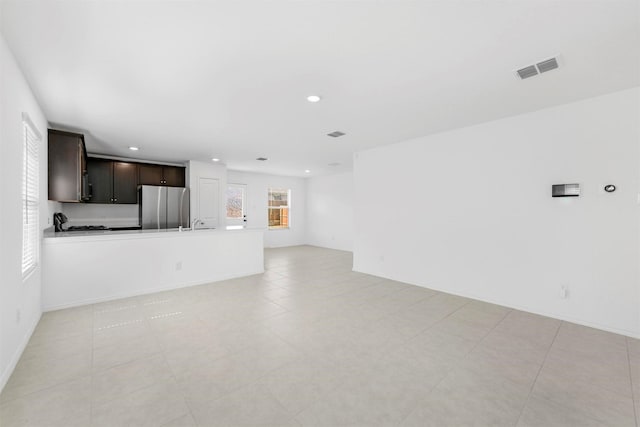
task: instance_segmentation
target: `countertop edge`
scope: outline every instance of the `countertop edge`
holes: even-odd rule
[[[46,231],[43,235],[43,244],[49,244],[69,243],[95,241],[120,240],[128,240],[158,238],[175,238],[211,236],[216,236],[240,233],[248,233],[263,232],[267,229],[259,228],[246,228],[242,229],[206,229],[191,231],[178,231],[177,229],[165,230],[137,230],[115,231],[110,231],[68,232],[56,232]]]

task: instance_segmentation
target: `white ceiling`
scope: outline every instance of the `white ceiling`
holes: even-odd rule
[[[315,175],[350,169],[354,151],[548,107],[640,85],[639,1],[600,0],[368,1],[307,0],[303,1],[65,1],[2,1],[1,29],[52,125],[84,131],[90,152],[168,161],[205,160],[218,156],[232,169],[302,176],[307,168]],[[514,69],[560,54],[561,69],[523,81],[516,79]],[[309,93],[324,97],[317,105],[305,101]],[[334,130],[346,131],[346,136],[335,139],[325,135]],[[142,147],[137,154],[126,149],[131,144]],[[256,162],[258,156],[269,157],[269,162]]]

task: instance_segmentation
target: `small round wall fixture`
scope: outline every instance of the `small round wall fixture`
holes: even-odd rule
[[[612,184],[608,184],[610,185],[605,185],[604,190],[605,192],[610,193],[614,193],[612,192],[616,191],[616,186]]]
[[[131,147],[127,147],[132,151],[138,151],[139,149],[139,147],[133,146],[129,146]]]
[[[307,98],[308,102],[315,103],[319,102],[321,99],[321,97],[317,95],[309,95]]]
[[[214,162],[218,162],[221,160],[218,158],[212,158],[211,160]]]

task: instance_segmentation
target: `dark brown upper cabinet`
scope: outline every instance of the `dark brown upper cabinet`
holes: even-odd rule
[[[89,199],[89,190],[87,178],[87,156],[83,134],[48,129],[48,199],[53,201],[66,202],[81,202]]]
[[[164,186],[185,187],[185,168],[181,167],[150,164],[139,164],[139,177],[138,181],[139,185],[155,185]]]
[[[164,181],[164,185],[178,187],[185,187],[185,167],[164,166],[163,169]]]
[[[164,185],[163,170],[163,166],[159,165],[151,164],[141,164],[139,167],[139,180],[138,178],[139,185]]]
[[[89,200],[90,203],[100,203],[137,204],[138,163],[124,162],[98,158],[89,158],[88,163],[88,174],[91,196]]]
[[[137,203],[138,169],[139,165],[135,163],[113,161],[113,189],[114,203],[122,203],[133,204]]]
[[[107,159],[93,158],[88,158],[88,178],[90,189],[90,198],[87,202],[94,203],[112,203],[113,194],[112,190],[113,174],[113,162]]]

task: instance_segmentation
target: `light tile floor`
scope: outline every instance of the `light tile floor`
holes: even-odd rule
[[[351,271],[352,258],[350,253],[305,246],[265,250],[265,274],[44,314],[12,377],[0,397],[0,424],[4,426],[233,426],[252,425],[359,426],[382,425],[432,426],[637,426],[640,409],[640,341],[576,325]]]

